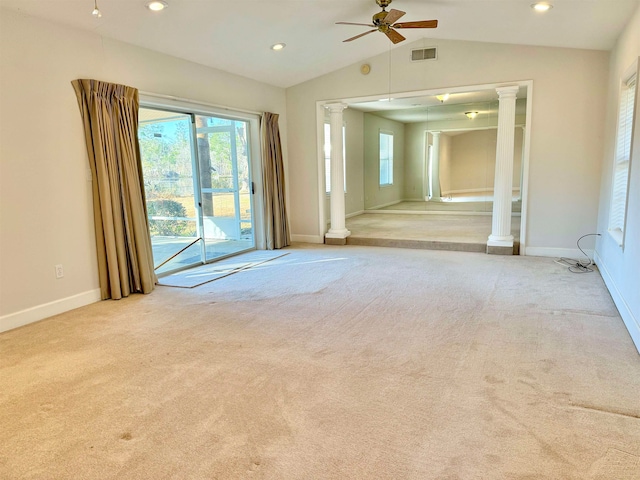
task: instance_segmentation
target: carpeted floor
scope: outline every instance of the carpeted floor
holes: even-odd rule
[[[285,250],[291,254],[195,289],[157,288],[152,294],[94,304],[0,335],[0,479],[399,479],[594,479],[637,480],[640,476],[640,359],[598,273],[574,275],[547,258],[493,256],[471,253],[363,247],[297,246]]]

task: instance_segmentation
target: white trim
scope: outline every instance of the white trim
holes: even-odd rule
[[[39,321],[49,317],[100,301],[101,297],[100,289],[94,289],[68,297],[33,307],[0,317],[0,332],[6,331]]]
[[[378,205],[366,208],[364,209],[366,210],[377,209],[386,207],[394,205],[403,202],[403,200],[397,200],[395,201],[394,201]]]
[[[291,237],[292,242],[296,242],[316,244],[324,244],[324,237],[316,235],[310,235],[292,234]]]
[[[631,337],[639,354],[640,352],[640,321],[636,319],[618,289],[613,279],[606,268],[606,265],[596,251],[595,256],[596,262],[604,282],[625,325],[627,330]]]
[[[364,211],[366,210],[358,210],[360,211],[353,212],[345,215],[345,218],[349,218],[360,215],[366,212]]]
[[[324,102],[316,101],[316,145],[317,161],[318,179],[317,177],[318,193],[319,231],[320,235],[318,237],[323,239],[320,243],[324,243],[324,234],[328,231],[327,227],[329,220],[326,214],[325,200],[331,196],[326,194],[325,177],[324,136],[325,110]],[[307,243],[319,243],[317,242],[306,242]],[[305,239],[300,241],[305,242]]]
[[[463,211],[452,211],[434,210],[430,211],[424,210],[385,210],[367,209],[362,213],[385,214],[416,215],[449,215],[472,216],[491,216],[493,212]],[[518,215],[514,213],[514,216],[518,216]]]
[[[457,190],[453,190],[442,192],[441,191],[442,196],[453,194],[468,193],[494,192],[494,188],[492,187],[489,187],[485,188],[465,189]],[[513,187],[512,190],[514,192],[519,192],[521,188]]]
[[[561,248],[543,247],[527,247],[524,255],[530,256],[551,257],[561,258],[560,257],[575,259],[581,261],[586,261],[585,255],[578,249]],[[594,249],[584,249],[584,251],[592,260],[594,252]]]
[[[528,201],[529,181],[530,148],[531,142],[532,123],[533,91],[533,80],[523,82],[527,87],[527,95],[524,136],[523,149],[523,154],[521,168],[521,188],[520,195],[521,207],[520,211],[521,219],[519,239],[520,245],[520,255],[526,255],[526,246],[528,241],[527,234]]]
[[[201,101],[168,95],[149,92],[139,91],[140,102],[144,101],[151,103],[156,103],[158,98],[160,101],[159,105],[167,105],[182,106],[186,104],[190,108],[193,106],[204,106],[208,108],[212,108],[218,110],[228,111],[235,114],[240,113],[261,117],[263,113],[254,111],[214,104]]]

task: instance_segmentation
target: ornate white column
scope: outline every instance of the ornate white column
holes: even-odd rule
[[[431,166],[429,174],[430,190],[430,195],[429,200],[434,201],[441,201],[441,195],[439,171],[440,149],[440,139],[441,131],[430,132],[434,140],[433,141],[431,151],[431,159],[430,157]]]
[[[492,226],[492,232],[488,239],[487,248],[487,253],[512,254],[513,250],[514,237],[511,233],[512,193],[515,132],[515,118],[516,96],[519,86],[508,86],[496,88],[499,98],[497,141]]]
[[[345,210],[344,177],[343,138],[343,111],[348,105],[341,103],[324,105],[330,111],[330,133],[331,155],[331,182],[330,205],[330,228],[325,237],[325,243],[346,245],[346,238],[352,233],[345,227]]]

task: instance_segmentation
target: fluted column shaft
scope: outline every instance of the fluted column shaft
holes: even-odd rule
[[[341,103],[324,105],[330,111],[331,175],[330,212],[330,228],[325,237],[336,239],[344,239],[352,233],[345,228],[345,209],[344,176],[343,139],[343,111],[348,105]]]
[[[430,191],[430,196],[429,200],[440,201],[442,196],[441,194],[439,170],[440,158],[440,138],[441,132],[435,131],[431,132],[432,138],[431,159],[430,157],[431,164],[431,168],[429,181],[431,186]]]
[[[492,226],[492,232],[488,240],[488,246],[505,247],[513,247],[514,238],[511,232],[512,194],[512,184],[514,155],[515,118],[516,96],[519,86],[510,86],[496,88],[499,98],[497,141],[493,207]]]

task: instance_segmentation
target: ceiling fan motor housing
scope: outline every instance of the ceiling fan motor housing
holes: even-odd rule
[[[388,13],[389,12],[383,11],[373,15],[372,22],[375,26],[380,26],[384,24],[384,20]]]

